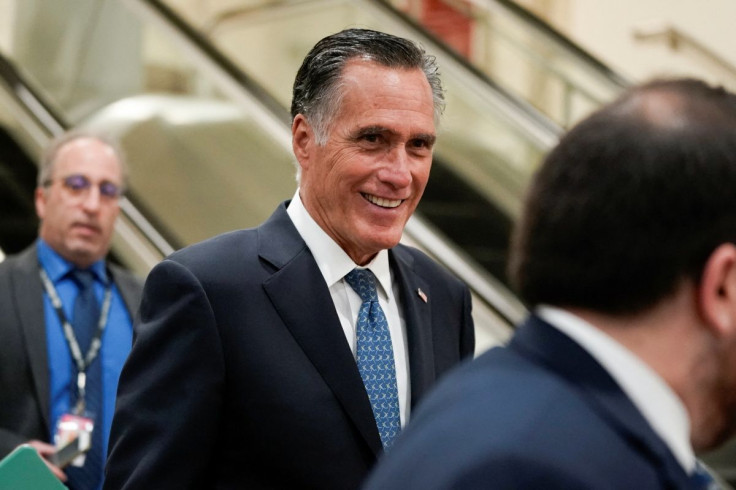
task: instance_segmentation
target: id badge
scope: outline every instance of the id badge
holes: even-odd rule
[[[73,444],[79,448],[83,453],[76,457],[70,464],[73,466],[80,467],[84,465],[85,457],[85,453],[91,446],[92,439],[91,436],[94,429],[94,419],[90,416],[83,416],[66,413],[61,416],[57,424],[54,440],[56,448],[60,449]]]

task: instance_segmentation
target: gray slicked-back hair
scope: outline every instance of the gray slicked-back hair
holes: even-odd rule
[[[326,143],[328,128],[340,104],[342,94],[340,88],[342,70],[348,61],[358,58],[371,61],[389,68],[422,69],[433,92],[435,122],[438,122],[445,105],[444,93],[435,57],[427,54],[419,45],[409,40],[377,31],[365,29],[347,29],[326,37],[319,41],[306,56],[298,72],[294,83],[291,110],[292,119],[298,114],[303,114],[315,131],[318,144],[322,145]]]

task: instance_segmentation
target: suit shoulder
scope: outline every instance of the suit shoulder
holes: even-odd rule
[[[11,275],[17,278],[19,273],[30,276],[32,272],[37,277],[38,275],[38,262],[35,244],[20,252],[6,257],[0,264],[0,279],[7,281],[11,281]]]
[[[17,262],[17,257],[13,256],[7,256],[0,264],[0,276],[7,276],[14,267]]]
[[[244,250],[249,250],[253,248],[257,242],[257,236],[256,229],[245,229],[232,231],[217,235],[200,242],[187,246],[169,255],[166,260],[171,260],[182,263],[184,265],[194,265],[202,262],[207,263],[224,261],[235,258],[236,255],[241,255]]]
[[[497,347],[448,374],[418,408],[404,434],[392,451],[392,455],[374,475],[373,485],[366,488],[455,488],[450,482],[471,481],[484,482],[472,487],[508,488],[593,488],[589,485],[543,486],[544,478],[572,482],[580,472],[580,461],[584,460],[593,473],[605,474],[612,469],[611,453],[637,464],[637,456],[632,453],[628,440],[593,407],[590,401],[551,372],[505,348]],[[536,485],[525,483],[528,476],[540,477]],[[485,467],[496,469],[488,475],[477,471]],[[401,486],[390,483],[397,478],[403,479]],[[620,484],[611,488],[636,488]]]
[[[545,367],[507,347],[496,347],[460,367],[441,381],[431,396],[427,398],[412,420],[418,425],[433,425],[432,420],[440,416],[466,430],[465,437],[471,437],[476,430],[491,431],[495,434],[493,441],[476,441],[486,449],[495,448],[502,450],[508,441],[522,440],[533,441],[538,447],[555,446],[570,437],[576,437],[593,445],[601,441],[601,433],[610,430],[589,397],[574,384]],[[599,427],[600,433],[578,433],[581,427]],[[460,399],[464,400],[462,404],[455,403]]]
[[[15,257],[10,256],[6,257],[4,261],[0,263],[0,291],[10,292],[10,289],[9,285],[11,280],[11,273],[15,268],[17,260]]]

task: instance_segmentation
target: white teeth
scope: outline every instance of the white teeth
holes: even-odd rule
[[[399,206],[402,202],[402,200],[392,200],[381,198],[368,194],[363,194],[364,197],[372,203],[381,207],[388,208],[395,208]]]

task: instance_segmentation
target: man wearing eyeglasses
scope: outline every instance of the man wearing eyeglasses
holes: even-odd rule
[[[125,163],[115,145],[94,135],[73,131],[51,142],[42,159],[34,202],[40,221],[39,239],[24,251],[0,264],[0,431],[0,459],[20,444],[27,443],[36,449],[54,473],[73,490],[97,489],[102,486],[103,469],[119,374],[132,343],[132,317],[140,301],[142,282],[131,274],[105,260],[110,245],[126,174]],[[69,463],[55,459],[56,449],[66,441],[82,435],[89,435],[90,448],[86,455]]]

